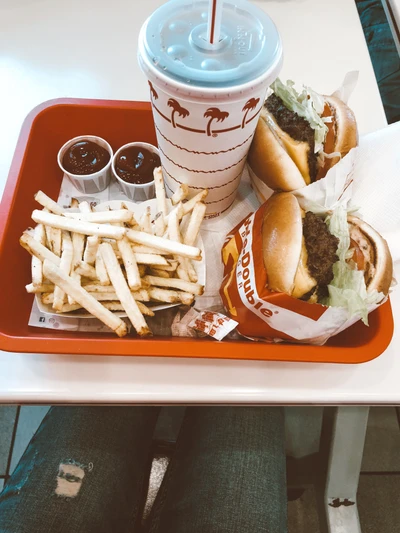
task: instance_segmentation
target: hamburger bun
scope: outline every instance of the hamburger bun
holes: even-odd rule
[[[296,197],[289,193],[281,193],[273,196],[267,201],[264,217],[262,235],[262,242],[264,266],[268,275],[268,286],[272,291],[292,294],[294,287],[294,283],[300,259],[303,238],[302,219],[302,211]]]
[[[248,156],[248,164],[257,177],[273,190],[289,192],[303,187],[311,183],[310,172],[308,158],[310,150],[309,142],[295,140],[279,126],[272,113],[264,105],[262,109]],[[328,128],[323,151],[328,154],[339,152],[343,158],[353,147],[357,146],[358,138],[356,120],[353,112],[346,104],[336,97],[324,95],[325,105],[322,117],[333,117],[331,122],[326,124]],[[330,158],[325,157],[319,167],[316,176],[316,180],[323,178],[331,167],[339,161],[340,156]]]

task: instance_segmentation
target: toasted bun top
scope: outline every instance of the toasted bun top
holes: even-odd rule
[[[265,106],[262,110],[248,156],[248,163],[255,174],[261,180],[269,187],[274,190],[290,191],[304,187],[306,183],[298,167],[290,156],[281,139],[283,132],[275,122]],[[304,153],[306,160],[309,147],[307,143],[295,141],[286,134],[286,137],[290,139],[294,149]]]
[[[290,193],[281,193],[273,196],[267,201],[264,217],[262,236],[263,257],[268,279],[268,288],[273,291],[291,294],[294,287],[294,281],[301,255],[303,235],[302,218],[302,211],[296,197]]]
[[[393,273],[393,261],[387,243],[380,234],[364,221],[355,216],[349,216],[348,219],[351,238],[357,243],[364,256],[365,261],[366,283],[368,292],[375,290],[383,293],[387,296],[392,281]]]

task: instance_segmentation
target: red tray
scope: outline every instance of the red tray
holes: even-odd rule
[[[343,363],[362,363],[377,357],[389,346],[393,331],[393,319],[389,300],[370,316],[370,326],[366,327],[360,322],[333,338],[323,347],[300,345],[273,345],[243,341],[218,342],[211,339],[154,338],[142,339],[131,337],[119,339],[113,334],[100,335],[40,329],[27,326],[34,296],[25,293],[25,285],[30,282],[30,257],[19,245],[18,241],[23,230],[32,225],[31,212],[36,206],[32,195],[40,188],[52,197],[57,197],[61,183],[62,175],[57,165],[57,151],[69,139],[82,134],[92,134],[106,138],[114,149],[132,141],[143,141],[155,144],[156,140],[150,104],[145,102],[61,99],[44,103],[33,110],[23,124],[0,208],[0,307],[1,311],[0,332],[0,349],[17,352],[85,354],[101,355],[170,356]]]

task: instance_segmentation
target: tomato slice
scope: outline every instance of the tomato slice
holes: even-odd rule
[[[364,271],[365,269],[365,258],[363,253],[357,243],[352,239],[350,239],[350,248],[354,250],[354,251],[353,255],[351,259],[356,263],[358,271]]]
[[[328,154],[332,153],[334,150],[336,133],[335,132],[335,125],[334,121],[326,123],[328,130],[325,140],[324,147],[324,152]],[[330,168],[331,162],[330,160],[326,160],[324,165],[320,168],[316,177],[316,181],[317,181],[327,174],[325,168],[328,164]],[[324,110],[321,117],[325,118],[334,115],[328,103],[325,102]]]

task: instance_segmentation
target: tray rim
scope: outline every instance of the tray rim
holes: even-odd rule
[[[82,355],[151,356],[248,360],[319,363],[356,364],[367,362],[380,356],[390,344],[394,329],[394,320],[389,297],[387,302],[379,307],[380,319],[385,325],[385,335],[378,335],[365,347],[314,346],[299,344],[270,344],[245,341],[224,341],[218,342],[211,339],[191,339],[174,337],[151,339],[139,339],[132,337],[122,339],[106,337],[102,334],[95,338],[85,338],[83,333],[76,333],[76,338],[64,337],[60,331],[55,338],[51,330],[39,330],[31,326],[32,335],[8,335],[0,330],[0,349],[4,351],[23,353],[30,353]],[[0,251],[3,246],[4,239],[11,220],[8,215],[16,197],[19,174],[22,167],[33,123],[40,114],[49,108],[66,105],[151,110],[151,102],[118,100],[72,98],[58,98],[46,101],[33,108],[23,122],[6,182],[0,207]],[[248,354],[243,355],[243,350],[232,351],[234,345],[251,348]],[[39,337],[35,335],[35,331],[43,334]],[[29,343],[29,352],[26,351]]]

